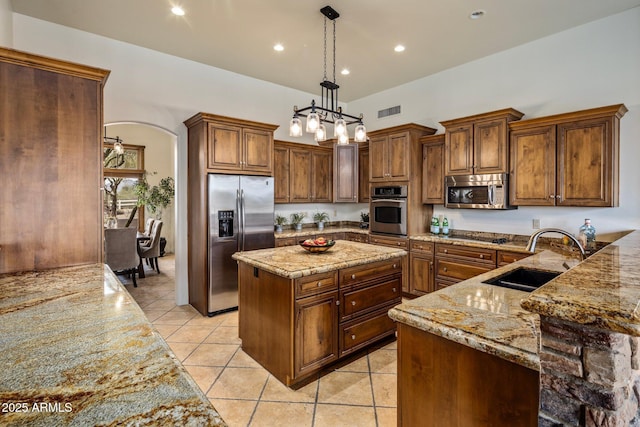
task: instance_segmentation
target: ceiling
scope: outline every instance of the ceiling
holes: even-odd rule
[[[340,101],[347,102],[579,25],[639,6],[639,0],[395,0],[245,0],[11,0],[14,12],[86,31],[311,93],[320,93],[319,83],[323,80],[323,16],[319,9],[329,4],[341,15],[337,20],[336,63],[336,80],[340,87]],[[327,77],[332,80],[332,24],[329,20]],[[180,5],[187,13],[181,17],[171,14],[172,5]],[[468,17],[476,9],[487,11],[483,18],[474,20]],[[407,47],[403,53],[394,53],[394,46],[400,43]],[[285,48],[283,52],[274,52],[273,45],[280,42]],[[342,76],[339,71],[346,66],[351,72],[350,76]]]

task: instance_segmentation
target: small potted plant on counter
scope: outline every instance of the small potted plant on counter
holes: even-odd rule
[[[314,222],[317,223],[318,230],[324,230],[324,223],[329,221],[329,215],[325,212],[316,212],[313,217]]]
[[[286,217],[282,216],[283,215],[276,214],[274,221],[275,223],[275,231],[280,234],[283,230],[283,226],[287,224],[288,221]]]
[[[367,212],[361,212],[360,215],[361,220],[360,224],[360,228],[364,229],[368,229],[369,227],[369,218],[370,220],[369,213]]]
[[[296,231],[300,231],[302,228],[302,222],[306,215],[306,214],[302,212],[300,213],[293,213],[290,215],[290,219],[291,223]]]

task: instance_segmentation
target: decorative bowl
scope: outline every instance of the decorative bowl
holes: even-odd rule
[[[301,240],[300,242],[299,240],[299,245],[306,250],[311,253],[320,253],[325,252],[335,245],[335,241],[333,240],[327,240],[325,244],[324,245],[320,245],[314,244],[315,245],[307,244],[306,245],[305,240]]]

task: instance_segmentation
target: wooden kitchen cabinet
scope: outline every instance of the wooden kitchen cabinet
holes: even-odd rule
[[[436,288],[440,288],[446,286],[471,278],[496,268],[496,250],[448,244],[435,243],[435,274]]]
[[[531,253],[527,253],[517,252],[498,250],[497,253],[497,267],[501,267],[512,263],[528,257],[532,255]]]
[[[511,164],[510,203],[515,206],[571,206],[594,207],[614,207],[619,205],[619,120],[628,111],[622,104],[510,123],[511,155]]]
[[[421,136],[434,134],[437,130],[427,127],[414,124],[409,124],[386,129],[369,132],[369,154],[370,158],[369,169],[369,174],[370,182],[397,181],[407,181],[412,177],[412,173],[416,174],[420,173],[419,168],[412,168],[411,156],[412,148],[412,143],[417,142]]]
[[[445,134],[440,134],[421,137],[420,140],[423,149],[422,168],[422,203],[427,204],[444,204],[444,160]]]
[[[101,189],[104,185],[103,170],[103,90],[109,71],[0,47],[0,180],[3,186],[0,195],[0,274],[24,271],[38,271],[68,266],[101,263],[103,259],[103,209]]]
[[[333,181],[333,202],[346,202],[357,203],[358,199],[359,181],[358,182],[359,175],[358,164],[359,166],[358,144],[341,144],[333,143],[333,168],[334,172]]]
[[[369,235],[364,233],[350,232],[346,232],[345,234],[345,238],[346,240],[358,242],[363,243],[369,243]]]
[[[368,144],[364,144],[359,147],[359,161],[358,176],[359,174],[358,183],[359,186],[358,191],[358,199],[359,203],[369,203],[370,199],[369,172],[369,149]]]
[[[326,147],[321,147],[303,144],[275,141],[274,148],[275,165],[274,172],[274,203],[328,203],[332,202],[333,169],[332,150]]]
[[[413,295],[418,296],[435,291],[434,255],[434,243],[412,240],[410,242],[409,281],[408,292]]]
[[[409,246],[409,242],[408,238],[404,237],[382,236],[383,235],[369,234],[369,243],[372,244],[403,249],[408,250]],[[403,278],[402,287],[403,293],[408,294],[410,293],[409,284],[409,275],[405,275]],[[402,261],[404,263],[404,267],[405,271],[410,271],[409,257],[404,257]]]
[[[445,128],[445,176],[460,175],[508,173],[509,148],[508,129],[509,123],[520,119],[524,114],[512,108],[500,110],[452,120],[440,122]]]

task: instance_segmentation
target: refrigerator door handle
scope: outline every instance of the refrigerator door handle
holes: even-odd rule
[[[246,249],[245,248],[245,220],[246,222],[245,213],[245,206],[244,191],[242,188],[240,191],[241,218],[242,234],[241,233],[242,245],[242,250]]]
[[[242,249],[241,245],[243,245],[243,242],[241,241],[243,234],[243,225],[241,219],[240,220],[241,214],[242,206],[241,206],[240,191],[238,188],[236,191],[236,211],[238,215],[238,232],[239,236],[237,238],[237,251],[241,251]]]

